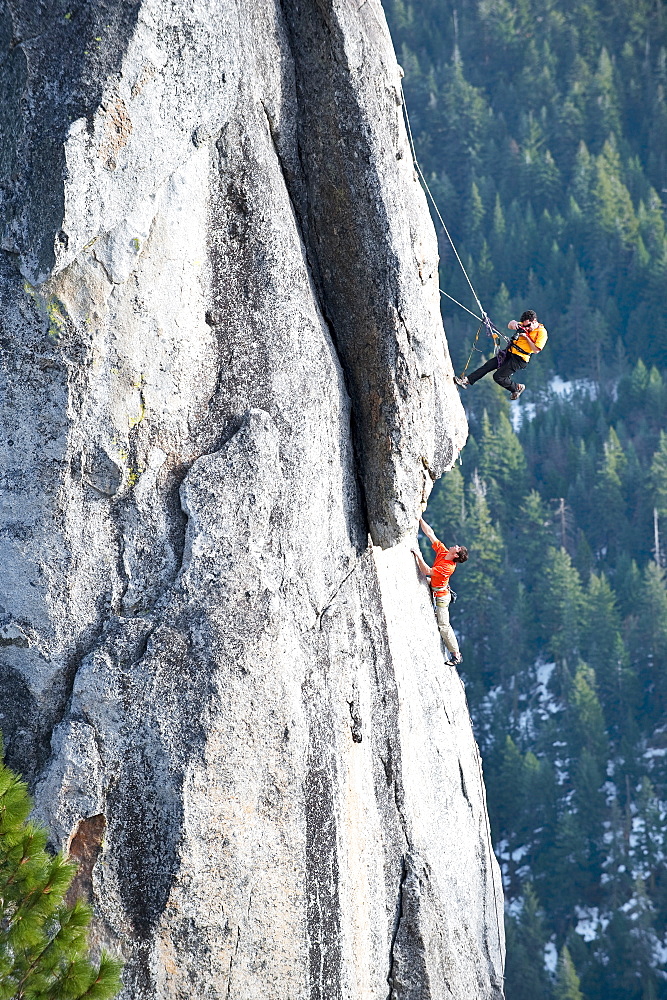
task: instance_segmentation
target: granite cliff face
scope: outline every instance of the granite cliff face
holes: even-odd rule
[[[501,881],[489,852],[481,771],[460,681],[444,663],[426,589],[408,549],[433,479],[452,466],[466,433],[439,315],[436,240],[413,169],[402,122],[399,72],[378,0],[97,0],[9,0],[0,6],[1,385],[0,710],[9,763],[29,778],[54,841],[81,860],[76,889],[95,903],[95,938],[126,959],[124,998],[236,998],[240,1000],[500,998],[501,994]]]

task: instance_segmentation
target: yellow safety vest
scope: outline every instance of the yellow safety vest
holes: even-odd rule
[[[542,350],[548,338],[547,332],[544,326],[539,324],[537,328],[529,332],[521,331],[511,343],[508,348],[509,351],[516,354],[525,360],[529,360],[531,355],[530,346],[533,345]]]

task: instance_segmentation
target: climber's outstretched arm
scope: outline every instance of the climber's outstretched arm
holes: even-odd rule
[[[432,528],[427,523],[423,518],[420,518],[420,525],[423,532],[432,544],[438,540]]]
[[[431,568],[428,565],[423,558],[421,554],[416,548],[412,548],[411,551],[417,563],[420,572],[430,580],[432,572]]]

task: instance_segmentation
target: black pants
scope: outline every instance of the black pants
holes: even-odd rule
[[[528,363],[518,355],[508,351],[502,364],[498,367],[496,356],[492,358],[468,376],[468,382],[472,384],[491,372],[494,372],[493,377],[495,382],[510,392],[515,392],[516,384],[512,382],[511,377],[514,373],[526,367]]]

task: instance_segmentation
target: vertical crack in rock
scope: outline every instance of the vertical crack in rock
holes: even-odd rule
[[[445,968],[448,961],[446,946],[439,931],[437,914],[433,909],[433,893],[430,886],[430,873],[420,858],[409,852],[402,858],[402,872],[398,895],[397,920],[391,943],[388,979],[389,991],[387,1000],[431,1000],[435,997],[443,996],[443,986],[449,996],[455,996]]]
[[[420,499],[412,493],[418,476],[419,437],[431,429],[417,429],[415,402],[421,392],[417,358],[402,303],[407,297],[416,322],[429,328],[419,332],[418,342],[442,338],[439,315],[428,316],[424,287],[401,258],[398,249],[404,239],[409,245],[406,222],[415,210],[402,187],[403,201],[393,200],[392,184],[397,180],[395,150],[390,152],[374,130],[373,114],[398,118],[397,97],[389,98],[393,56],[379,20],[372,39],[363,37],[358,25],[343,27],[345,12],[334,0],[316,3],[281,0],[295,60],[299,119],[298,143],[307,200],[297,190],[292,198],[300,213],[302,233],[326,316],[344,369],[353,407],[355,438],[373,542],[388,547],[406,533]],[[444,434],[427,463],[436,476],[452,461],[453,445]],[[352,66],[347,51],[356,47],[365,54],[369,65]],[[421,446],[421,453],[432,452],[433,442]],[[413,429],[412,441],[405,433],[409,425]]]
[[[339,879],[333,781],[325,732],[311,732],[305,783],[306,835],[306,883],[309,971],[309,1000],[336,1000],[341,997],[340,983],[341,953],[340,902],[338,892]]]
[[[363,739],[363,721],[360,706],[358,684],[357,679],[353,677],[352,688],[352,698],[348,700],[350,716],[350,726],[353,742],[357,743],[361,743]]]
[[[467,802],[472,811],[472,804],[467,788],[462,766],[460,759],[458,765],[462,795]]]
[[[360,437],[357,426],[360,415],[354,403],[354,387],[352,383],[347,353],[340,350],[340,344],[330,312],[321,270],[314,247],[308,237],[308,192],[305,181],[306,175],[302,159],[300,142],[296,144],[295,164],[290,168],[286,162],[270,116],[265,105],[262,104],[276,157],[291,204],[294,220],[298,230],[309,275],[321,318],[325,325],[342,372],[347,392],[353,403],[350,413],[350,433],[355,457],[354,470],[360,497],[364,498],[365,513],[368,509],[365,500],[365,478],[362,473],[363,467],[363,456],[359,453]]]
[[[355,443],[373,539],[388,542],[397,525],[386,525],[387,465],[392,426],[398,417],[387,395],[387,378],[395,363],[393,342],[383,336],[382,321],[375,313],[388,291],[385,285],[397,262],[374,259],[368,248],[386,244],[387,219],[375,216],[376,205],[358,203],[353,193],[356,186],[370,187],[373,158],[368,144],[368,128],[350,80],[343,39],[331,3],[303,5],[282,0],[291,34],[297,77],[300,124],[298,146],[306,189],[306,201],[293,199],[301,209],[302,233],[320,295],[322,308],[337,347],[353,404]],[[385,454],[378,455],[378,438],[384,441]]]
[[[399,892],[400,916],[391,949],[390,985],[389,1000],[432,1000],[429,965],[437,958],[429,949],[422,930],[422,915],[427,887],[425,870],[417,871],[419,861],[409,853],[403,859],[403,869]],[[444,984],[451,993],[448,982],[444,979]]]
[[[398,895],[395,923],[392,934],[389,952],[389,970],[387,980],[389,987],[389,992],[387,1000],[398,1000],[397,994],[393,987],[394,975],[394,967],[396,942],[401,924],[404,914],[404,901],[403,897],[407,875],[407,867],[404,855],[401,860],[401,874]]]
[[[234,964],[238,954],[241,937],[241,930],[240,925],[237,928],[237,932],[235,946],[234,950],[230,958],[228,974],[228,980],[226,996],[228,999],[231,995],[232,981],[232,975]]]

